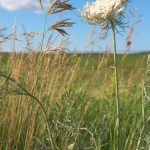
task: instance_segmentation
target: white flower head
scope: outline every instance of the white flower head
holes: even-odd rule
[[[84,8],[81,12],[81,16],[88,22],[95,24],[100,24],[102,23],[107,24],[111,22],[111,21],[115,22],[119,24],[119,23],[118,19],[119,21],[122,17],[123,12],[124,14],[126,4],[130,0],[96,0],[96,1],[91,3],[87,2],[84,7]]]

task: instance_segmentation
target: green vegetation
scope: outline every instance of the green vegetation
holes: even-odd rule
[[[7,78],[0,77],[0,149],[5,150],[10,150],[14,149],[19,150],[25,149],[30,150],[34,149],[39,150],[46,149],[44,150],[52,149],[46,121],[41,109],[31,96],[26,93],[14,83],[9,80],[9,77],[15,79],[24,88],[41,102],[45,109],[49,122],[53,140],[57,148],[61,150],[95,150],[115,150],[116,145],[116,107],[114,77],[114,72],[113,55],[108,53],[104,54],[63,54],[23,53],[0,53],[0,73],[7,75]],[[119,83],[121,106],[120,110],[121,114],[121,150],[132,150],[137,148],[137,144],[141,135],[141,129],[144,129],[141,142],[139,146],[148,150],[148,144],[149,119],[150,111],[147,106],[150,104],[144,104],[145,125],[143,122],[142,111],[142,96],[143,80],[150,81],[146,75],[147,80],[143,78],[147,65],[147,53],[135,54],[126,56],[124,55],[118,55],[119,73]]]
[[[0,150],[117,150],[138,150],[142,149],[146,150],[150,150],[150,88],[150,56],[146,53],[127,55],[132,42],[132,38],[135,25],[141,21],[136,19],[135,12],[129,14],[133,19],[133,23],[130,28],[129,32],[127,36],[125,52],[126,54],[117,56],[118,62],[118,72],[115,73],[116,66],[114,64],[113,54],[108,53],[100,54],[68,54],[64,52],[70,44],[70,39],[63,37],[68,34],[65,27],[71,27],[74,23],[67,19],[59,20],[60,14],[67,10],[73,10],[73,6],[67,3],[70,1],[62,1],[56,0],[50,3],[46,14],[42,32],[33,32],[17,33],[17,28],[14,23],[13,34],[6,35],[6,28],[0,29]],[[47,21],[52,14],[58,15],[57,20],[46,29]],[[92,50],[90,43],[93,37],[94,32],[91,30],[85,46]],[[38,35],[42,35],[36,47],[33,47],[31,39]],[[10,53],[2,53],[6,41],[10,42]],[[119,93],[120,99],[116,100],[116,86],[115,75],[119,82]],[[25,53],[16,53],[18,46],[23,37],[24,40],[23,48],[19,48]],[[53,31],[56,31],[63,36],[59,37]],[[42,10],[43,8],[42,1],[39,0]],[[92,47],[98,43],[92,43]],[[115,108],[119,101],[119,107]],[[100,36],[106,35],[102,32]],[[112,21],[109,17],[107,21]]]

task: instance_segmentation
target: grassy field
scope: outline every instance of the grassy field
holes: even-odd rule
[[[102,54],[52,54],[34,53],[0,53],[0,127],[0,150],[52,150],[51,140],[55,145],[56,149],[65,150],[115,150],[116,144],[116,108],[115,91],[114,70],[113,55],[108,53]],[[140,53],[142,54],[122,55],[118,55],[119,73],[119,85],[121,105],[120,111],[121,113],[121,135],[120,139],[121,143],[121,150],[133,150],[139,147],[142,149],[149,150],[149,133],[150,129],[148,117],[150,116],[149,104],[144,103],[144,110],[142,101],[147,99],[142,89],[149,90],[147,87],[143,87],[143,83],[149,82],[149,77],[145,78],[144,79],[147,66],[147,53]],[[48,128],[46,120],[40,105],[37,101],[44,107],[50,128]]]
[[[109,5],[110,10],[104,11],[105,7],[101,9],[103,13],[101,17],[95,17],[95,10],[92,16],[87,18],[90,14],[84,16],[89,10],[80,13],[85,19],[94,18],[88,22],[94,21],[100,27],[96,33],[94,25],[91,27],[83,48],[93,51],[97,44],[109,36],[108,31],[113,34],[111,50],[114,50],[114,55],[109,53],[110,49],[106,46],[106,53],[96,54],[80,54],[74,53],[70,54],[66,53],[74,41],[69,38],[66,28],[74,26],[74,21],[66,18],[64,12],[74,10],[73,6],[69,4],[69,0],[65,1],[56,0],[54,1],[49,1],[47,10],[44,10],[45,16],[44,22],[39,22],[36,26],[43,25],[43,31],[38,32],[34,31],[25,31],[25,27],[23,33],[18,33],[21,27],[17,28],[16,21],[14,21],[13,30],[9,35],[6,28],[0,28],[0,150],[143,150],[150,150],[150,55],[147,53],[134,54],[126,55],[130,49],[135,32],[135,26],[142,21],[136,13],[136,9],[124,15],[124,2],[120,1],[113,1],[114,5]],[[118,65],[115,58],[117,49],[116,44],[117,39],[115,35],[120,31],[125,31],[128,25],[124,51],[123,55],[117,55]],[[54,22],[49,22],[53,14],[56,19]],[[43,1],[39,0],[39,5],[44,9]],[[10,49],[10,53],[3,53],[4,49]],[[129,19],[129,24],[124,23],[124,18]],[[92,2],[91,6],[94,7]],[[20,49],[23,53],[19,52]]]

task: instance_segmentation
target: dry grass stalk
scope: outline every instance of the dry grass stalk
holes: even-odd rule
[[[71,7],[73,6],[67,3],[69,0],[66,0],[62,2],[60,2],[60,0],[59,0],[57,1],[56,1],[55,5],[53,7],[52,11],[47,10],[49,11],[47,12],[53,14],[62,12],[66,10],[72,10],[75,8]]]
[[[129,15],[127,17],[130,23],[131,21],[131,17],[133,21],[132,20],[131,26],[129,30],[129,32],[126,39],[126,48],[125,46],[123,61],[125,60],[126,56],[127,56],[132,43],[133,38],[135,29],[135,26],[140,23],[141,23],[141,15],[137,17],[137,11],[135,8],[133,11],[129,11]]]
[[[63,29],[61,28],[64,27],[72,27],[74,23],[75,22],[69,22],[67,21],[71,19],[66,19],[64,20],[58,21],[47,30],[56,30],[61,34],[64,36],[69,34]]]
[[[62,2],[59,0],[54,0],[48,9],[47,14],[47,15],[50,14],[55,14],[60,13],[67,10],[72,10],[75,8],[71,7],[73,6],[67,3],[69,1],[67,0]],[[61,34],[64,36],[64,35],[68,35],[66,31],[65,30],[60,28],[61,27],[70,27],[75,23],[73,22],[66,22],[70,19],[66,19],[64,20],[58,21],[53,25],[49,27],[48,31],[51,30],[56,30]]]

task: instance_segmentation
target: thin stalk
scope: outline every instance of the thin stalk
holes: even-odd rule
[[[46,26],[48,14],[47,13],[45,19],[44,24],[43,33],[41,46],[41,52],[43,49],[44,42],[46,31]]]
[[[145,110],[144,97],[144,82],[143,80],[142,93],[142,116],[143,126],[145,123]]]
[[[21,96],[22,95],[25,95],[30,97],[34,99],[39,105],[42,111],[45,118],[48,130],[48,132],[49,136],[52,149],[53,150],[57,149],[56,148],[53,138],[53,136],[51,132],[49,121],[49,120],[46,113],[45,109],[43,105],[40,101],[39,99],[29,92],[19,83],[14,79],[9,76],[5,75],[0,72],[0,77],[6,78],[5,79],[10,81],[17,85],[23,92],[22,94],[19,92]]]
[[[141,131],[140,136],[141,137],[139,137],[137,145],[136,150],[139,150],[140,149],[140,145],[142,141],[145,130],[150,121],[150,116],[145,123],[145,125],[144,123]]]
[[[37,82],[37,79],[39,74],[38,72],[42,63],[42,59],[45,53],[41,53],[41,55],[40,54],[37,62],[37,67],[36,67],[36,76],[35,76],[35,81],[33,85],[36,85]],[[45,21],[44,21],[44,28],[43,27],[42,42],[41,42],[41,49],[40,50],[41,50],[41,52],[43,51],[43,45],[44,45],[45,34],[46,35],[46,23],[47,23],[47,17],[48,17],[48,14],[46,15],[46,17],[45,17]],[[34,86],[33,86],[33,89],[32,90],[34,90]],[[40,57],[41,56],[41,57]]]
[[[117,56],[116,52],[117,54],[116,45],[116,40],[115,27],[113,22],[111,22],[111,25],[113,37],[113,42],[114,56],[115,71],[115,77],[116,91],[116,99],[117,113],[117,150],[118,150],[122,149],[120,147],[120,137],[121,133],[120,128],[120,104],[119,91],[119,87],[118,72],[118,67]]]

